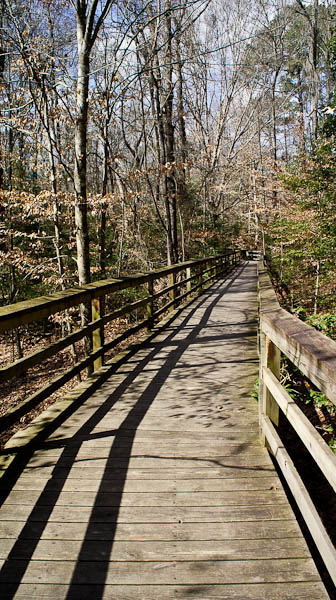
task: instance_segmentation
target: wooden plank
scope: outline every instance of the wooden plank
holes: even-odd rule
[[[154,278],[155,279],[179,272],[190,266],[202,264],[210,259],[207,258],[188,261],[153,271],[148,274],[136,274],[125,278],[103,280],[82,286],[81,288],[72,288],[60,291],[48,296],[42,296],[37,298],[16,303],[8,306],[0,307],[0,333],[11,330],[19,325],[24,325],[35,320],[41,320],[55,313],[91,300],[96,297],[104,296],[125,289],[142,285]]]
[[[320,390],[324,392],[331,401],[336,404],[336,380],[335,376],[336,368],[336,343],[319,332],[288,313],[284,310],[280,309],[277,314],[271,313],[262,314],[261,319],[261,326],[264,333],[271,338],[278,348],[317,386]]]
[[[67,412],[70,404],[83,397],[83,386],[85,394],[90,386],[92,392],[94,387],[98,387],[98,383],[102,384],[116,367],[116,365],[121,364],[127,359],[131,357],[134,352],[155,336],[162,333],[167,324],[177,316],[181,309],[177,309],[176,313],[171,316],[167,317],[155,326],[152,332],[137,340],[136,344],[131,344],[128,349],[119,353],[114,357],[103,367],[92,376],[77,386],[78,387],[65,396],[65,405],[63,401],[58,401],[50,408],[45,411],[38,417],[26,428],[24,436],[24,444],[32,442],[35,438],[40,437],[44,431],[50,430],[54,421],[59,418],[62,414]],[[81,362],[67,373],[61,376],[48,386],[41,391],[27,399],[27,403],[22,409],[24,415],[30,400],[34,406],[54,391],[60,387],[60,382],[64,383],[77,373],[87,366],[92,361],[105,351],[101,349],[88,358]],[[0,478],[13,461],[13,456],[0,457]],[[13,436],[11,440],[5,447],[11,447],[15,446],[17,440],[22,440],[21,431]],[[22,408],[14,409],[8,413],[11,422],[15,422]],[[5,427],[5,416],[1,420],[1,425]],[[139,328],[145,326],[146,322],[135,327]],[[112,345],[116,345],[116,340],[113,340]],[[126,334],[130,335],[130,329]],[[6,425],[8,427],[8,419]]]
[[[311,534],[333,581],[336,586],[336,551],[326,531],[311,499],[299,475],[296,470],[292,461],[284,447],[270,420],[266,416],[263,419],[263,426],[268,441],[279,465],[283,473]]]
[[[258,284],[259,300],[260,310],[263,314],[265,312],[276,311],[280,309],[280,307],[275,291],[268,275],[267,270],[264,266],[262,261],[258,261],[257,265],[258,275]]]
[[[119,444],[123,442],[127,444],[130,438],[135,441],[146,443],[156,444],[158,440],[164,443],[169,442],[174,444],[178,443],[191,444],[203,442],[210,446],[214,444],[228,444],[236,442],[237,438],[241,444],[241,437],[244,436],[244,441],[251,443],[256,443],[260,444],[258,432],[241,428],[228,430],[223,438],[222,432],[215,434],[206,430],[195,432],[190,432],[186,431],[181,441],[181,436],[180,432],[156,430],[138,430],[134,437],[134,432],[125,428],[121,430],[108,430],[102,426],[98,426],[87,432],[82,432],[78,433],[78,428],[68,426],[65,428],[60,428],[49,436],[46,444],[56,441],[65,442],[69,445],[83,441],[93,442],[98,446],[101,444],[109,443],[112,438],[118,437]],[[20,432],[23,436],[25,430]],[[113,380],[117,375],[115,373]]]
[[[43,447],[56,443],[65,444],[69,446],[83,442],[96,444],[98,447],[110,444],[112,440],[117,438],[119,444],[129,444],[130,438],[134,443],[155,444],[159,443],[178,445],[196,444],[198,447],[201,442],[211,448],[215,445],[237,443],[238,439],[240,444],[244,438],[244,443],[260,445],[260,439],[257,431],[249,430],[245,428],[231,429],[225,432],[225,438],[220,431],[217,435],[206,430],[192,431],[186,431],[181,440],[181,434],[177,431],[165,431],[153,429],[144,431],[140,429],[134,435],[134,431],[125,428],[118,430],[109,430],[103,426],[98,426],[86,432],[84,431],[78,432],[78,427],[70,427],[68,426],[64,428],[60,427],[48,437],[48,440]],[[24,429],[15,436],[26,434]],[[117,376],[117,373],[113,375],[113,382]]]
[[[280,600],[328,600],[323,584],[319,582],[292,582],[287,585],[283,583],[262,583],[225,585],[205,585],[201,584],[195,585],[176,585],[172,584],[166,585],[117,585],[109,584],[104,586],[91,584],[79,585],[81,584],[71,584],[71,600],[91,600],[95,598],[102,598],[102,600],[155,600],[159,598],[172,600],[173,598],[186,599],[193,597],[205,600],[212,598],[219,600]],[[22,584],[18,587],[14,584],[0,584],[0,595],[3,600],[12,600],[14,593],[16,599],[27,600],[27,598],[57,600],[65,600],[68,596],[69,586],[65,584]]]
[[[316,582],[316,569],[312,559],[269,559],[271,560],[231,561],[193,561],[180,563],[175,561],[148,562],[145,569],[145,563],[139,562],[104,562],[96,560],[93,567],[92,561],[81,561],[77,563],[73,561],[31,561],[21,579],[22,583],[33,583],[37,581],[42,581],[46,583],[59,584],[70,583],[76,569],[76,578],[83,584],[88,583],[139,585],[158,584],[170,585],[173,580],[175,584],[208,584],[277,583],[281,582],[286,583],[305,581],[310,582]],[[10,571],[9,582],[20,581],[21,569],[21,561],[11,560],[7,567]]]
[[[187,291],[189,295],[190,298],[191,296],[192,280],[191,267],[187,267],[186,270],[186,281]]]
[[[265,462],[261,464],[251,466],[238,464],[236,466],[230,465],[221,468],[193,466],[191,469],[170,467],[165,469],[151,468],[121,468],[117,465],[114,467],[106,468],[102,465],[101,467],[87,467],[83,469],[72,468],[70,472],[67,467],[46,464],[39,466],[34,466],[28,465],[23,471],[24,474],[32,474],[38,477],[52,477],[71,480],[72,479],[78,480],[90,478],[92,480],[99,480],[104,479],[104,481],[117,480],[125,481],[126,477],[128,481],[138,480],[149,481],[156,479],[160,479],[164,481],[175,479],[179,481],[182,480],[205,479],[209,480],[221,478],[225,479],[232,478],[258,478],[267,475],[274,475],[274,466],[267,456]]]
[[[248,443],[241,441],[245,433],[242,429],[237,436],[231,436],[231,440],[226,439],[226,437],[222,440],[209,440],[205,442],[192,440],[188,442],[183,436],[172,435],[171,439],[156,440],[142,439],[136,435],[132,436],[114,435],[90,438],[90,435],[79,440],[75,434],[74,439],[67,439],[65,443],[52,442],[50,437],[42,446],[41,451],[50,453],[64,450],[65,455],[73,453],[76,449],[89,454],[104,452],[111,449],[114,444],[121,451],[128,452],[132,448],[132,454],[146,453],[150,450],[159,453],[157,452],[172,454],[183,453],[183,455],[187,455],[198,450],[203,455],[221,455],[227,452],[229,456],[233,453],[238,454],[240,451],[244,453],[247,448],[251,448],[251,452],[259,455],[259,451],[264,452],[259,439],[251,436]]]
[[[321,333],[282,309],[276,300],[276,296],[266,271],[259,262],[258,267],[259,272],[258,276],[260,296],[261,329],[292,362],[321,390],[325,393],[332,402],[336,403],[336,343]]]
[[[234,479],[225,478],[179,479],[176,478],[172,480],[164,479],[126,479],[126,481],[115,479],[109,480],[97,478],[85,479],[80,479],[72,477],[68,477],[65,481],[59,478],[53,477],[52,479],[39,477],[34,473],[31,475],[22,474],[15,486],[15,491],[42,491],[47,484],[49,491],[62,489],[65,492],[95,492],[97,491],[109,493],[114,492],[146,492],[150,489],[150,493],[159,492],[198,492],[203,491],[210,492],[257,491],[273,489],[283,489],[276,474],[269,477],[245,477]],[[4,485],[2,489],[7,489]]]
[[[108,469],[112,472],[116,469],[140,469],[144,470],[159,469],[198,469],[201,464],[203,468],[222,467],[224,472],[226,465],[230,468],[235,467],[233,466],[254,469],[262,468],[270,464],[270,459],[266,456],[260,456],[258,460],[256,456],[238,456],[207,458],[202,459],[192,458],[157,458],[149,456],[147,457],[141,457],[119,458],[117,464],[113,464],[113,459],[108,465],[106,459],[97,459],[93,458],[86,461],[70,457],[63,457],[58,467],[71,467],[74,471],[82,470],[84,466],[88,469],[88,473],[93,473],[93,469],[104,469],[108,478]],[[42,466],[57,466],[59,459],[53,457],[45,458],[37,453],[28,463],[29,467],[34,468]]]
[[[146,300],[139,300],[101,318],[97,316],[99,323],[93,322],[69,335],[60,339],[44,348],[43,348],[8,365],[0,370],[0,382],[7,381],[24,373],[30,368],[55,355],[63,349],[79,341],[94,331],[97,327],[105,324],[114,319],[129,313],[138,308],[146,304]],[[102,344],[98,343],[94,346],[94,350],[100,348]],[[98,303],[101,299],[96,299]]]
[[[181,439],[181,433],[174,431],[146,430],[138,429],[137,431],[125,429],[117,430],[111,430],[96,428],[86,434],[79,431],[78,427],[74,426],[64,428],[60,427],[48,437],[48,441],[41,447],[45,449],[50,448],[71,448],[80,446],[87,447],[95,446],[99,448],[111,447],[114,441],[118,441],[118,447],[128,447],[133,442],[133,448],[141,445],[154,447],[161,440],[160,445],[170,447],[172,443],[177,448],[182,448]],[[237,445],[238,438],[240,445],[242,437],[251,447],[260,446],[260,441],[257,433],[242,428],[238,431],[231,431],[226,433],[222,441],[212,439],[218,437],[214,432],[210,434],[205,431],[199,431],[187,432],[183,439],[185,448],[195,445],[195,438],[202,442],[202,433],[210,451],[217,446],[222,448],[229,444]],[[6,445],[6,449],[18,449],[30,442],[29,426],[17,432],[14,437],[10,439]]]
[[[160,541],[149,540],[131,541],[114,541],[112,551],[109,541],[105,544],[100,541],[89,540],[40,540],[32,554],[31,540],[20,540],[15,546],[15,560],[70,561],[80,554],[81,561],[87,561],[110,560],[123,562],[130,561],[139,561],[144,562],[165,560],[177,562],[186,561],[226,561],[262,560],[266,555],[268,560],[273,559],[283,559],[310,558],[309,550],[303,539],[299,538],[279,539],[249,540],[245,539],[243,545],[241,540],[210,540],[184,541],[180,540]],[[7,538],[2,540],[0,546],[0,559],[6,559],[13,547],[13,540]]]
[[[318,588],[320,600],[326,598],[319,577],[267,452],[256,442],[258,409],[255,403],[247,397],[256,371],[255,326],[255,296],[248,276],[241,284],[239,271],[223,286],[217,284],[148,349],[139,353],[116,376],[108,381],[35,453],[0,510],[0,534],[4,543],[1,556],[11,558],[3,563],[2,580],[18,589],[7,588],[15,598],[24,590],[37,597],[42,593],[74,598],[78,592],[101,598],[105,592],[114,600],[127,597],[137,598],[168,597],[192,597],[211,598],[215,589],[218,597],[266,598],[295,598],[293,590],[311,599]],[[241,349],[245,351],[244,382],[241,377]],[[24,453],[15,443],[7,451]],[[118,403],[112,402],[114,390],[118,391]],[[222,289],[227,289],[227,297],[221,297]],[[17,436],[18,445],[26,438]],[[237,324],[244,314],[244,325]],[[155,362],[147,363],[150,354]]]
[[[240,491],[238,498],[236,492],[215,491],[207,492],[151,492],[124,492],[122,496],[122,507],[164,507],[177,506],[181,507],[188,506],[200,507],[223,506],[240,506],[276,504],[282,504],[286,502],[286,496],[283,490],[271,488],[267,490]],[[98,507],[118,507],[120,503],[120,493],[106,492],[84,492],[77,494],[62,491],[56,499],[57,505],[67,506]],[[7,496],[3,506],[16,505],[33,505],[38,502],[40,506],[50,506],[55,504],[55,494],[51,492],[45,492],[41,495],[40,491],[19,491],[15,489]]]
[[[10,521],[0,521],[0,539],[15,539],[20,535],[20,539],[39,540],[69,540],[122,541],[126,542],[133,541],[204,540],[257,540],[285,538],[298,538],[302,540],[301,531],[295,519],[290,520],[266,521],[262,524],[258,521],[242,521],[214,523],[209,522],[205,523],[146,523],[136,524],[119,523],[113,528],[110,523],[95,523],[94,527],[87,528],[87,522],[48,522],[41,527],[40,522]]]
[[[265,360],[265,366],[273,373],[276,378],[280,379],[280,352],[279,350],[268,337],[266,337]],[[267,415],[276,426],[280,425],[279,424],[279,407],[277,403],[272,396],[268,387],[264,387],[263,402],[263,414]]]
[[[247,426],[245,428],[256,428],[258,425],[258,415],[254,413],[241,415],[239,412],[235,414],[227,413],[226,417],[218,415],[214,412],[214,420],[210,416],[193,413],[194,417],[191,416],[188,422],[182,416],[178,419],[170,418],[163,419],[159,414],[157,417],[149,417],[145,415],[141,422],[141,430],[161,429],[164,431],[168,431],[191,432],[198,431],[202,423],[204,428],[208,428],[214,431],[215,435],[221,427],[223,433],[228,428]],[[90,416],[89,409],[83,409],[82,414],[78,411],[69,421],[70,425],[84,426],[87,422]],[[123,420],[122,416],[115,416],[112,412],[104,418],[104,422],[107,428],[112,429],[116,429],[123,426]],[[134,429],[135,431],[139,429],[139,419],[135,414],[127,419],[127,429]]]
[[[280,407],[306,447],[335,491],[336,491],[336,456],[317,432],[311,423],[274,376],[270,370],[264,368],[263,372],[263,376],[265,383],[278,403]]]
[[[284,504],[272,503],[255,506],[234,506],[190,507],[167,507],[163,508],[157,507],[143,507],[138,511],[134,511],[134,507],[99,507],[92,514],[92,507],[68,507],[66,511],[67,520],[75,523],[80,522],[105,523],[154,523],[217,523],[238,521],[243,522],[251,521],[258,522],[294,519],[293,513],[288,503]],[[20,521],[29,519],[30,522],[46,521],[55,522],[64,522],[64,506],[56,505],[51,514],[49,506],[17,505],[13,506],[4,504],[0,510],[0,521]]]
[[[68,457],[76,457],[76,459],[107,459],[113,457],[113,459],[134,457],[171,458],[194,458],[197,451],[197,459],[207,459],[228,457],[235,456],[244,456],[244,455],[260,457],[265,455],[261,446],[251,445],[251,449],[242,444],[230,444],[214,447],[212,451],[205,448],[198,448],[191,446],[164,446],[155,447],[148,445],[143,445],[123,446],[119,447],[116,441],[116,448],[112,445],[104,447],[77,447],[44,449],[40,451],[40,456],[45,459],[51,458]]]
[[[103,346],[104,334],[104,326],[98,325],[92,332],[92,348],[93,352],[97,351]],[[102,315],[101,312],[102,312],[101,308],[102,298],[98,297],[99,298],[93,298],[91,302],[92,322],[99,321]],[[103,364],[103,359],[100,355],[93,363],[94,372],[101,368]]]

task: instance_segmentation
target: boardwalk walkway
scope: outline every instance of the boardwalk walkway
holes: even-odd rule
[[[225,281],[217,283],[180,315],[178,319],[123,366],[90,398],[37,450],[5,501],[0,512],[1,557],[0,594],[1,599],[18,598],[145,600],[181,598],[247,600],[324,599],[328,598],[267,452],[258,441],[258,414],[256,401],[250,396],[258,369],[256,345],[257,305],[255,263],[246,263]]]

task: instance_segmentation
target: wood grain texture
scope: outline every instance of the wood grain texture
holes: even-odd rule
[[[172,323],[109,378],[47,439],[39,443],[34,454],[26,459],[15,485],[3,487],[4,501],[0,511],[0,598],[103,599],[126,600],[169,598],[295,600],[305,598],[324,600],[328,598],[268,453],[258,439],[258,407],[251,394],[258,367],[256,344],[257,308],[255,263],[245,263],[225,280],[214,284]],[[24,454],[25,432],[12,439],[8,452]]]
[[[76,600],[91,600],[96,597],[105,600],[157,600],[161,598],[165,600],[194,598],[198,600],[246,600],[308,600],[320,600],[325,597],[323,585],[319,582],[292,582],[290,593],[287,586],[282,583],[219,585],[192,585],[188,584],[182,585],[105,585],[103,589],[98,585],[93,584],[85,585],[76,584],[71,586],[71,599]],[[65,600],[68,596],[69,586],[60,584],[56,585],[36,584],[21,584],[16,592],[15,584],[4,586],[0,584],[0,595],[3,600],[12,600],[14,591],[16,599],[25,600],[32,598],[36,599]]]

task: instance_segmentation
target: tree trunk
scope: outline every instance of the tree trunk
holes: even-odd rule
[[[313,110],[313,137],[316,141],[318,134],[318,109],[319,87],[318,64],[318,15],[319,5],[318,0],[314,0],[314,4],[312,26],[312,66],[313,74],[312,72],[313,94],[312,98]]]
[[[171,13],[169,9],[165,16],[165,23],[167,44],[166,59],[166,65],[164,68],[164,100],[162,104],[162,108],[164,129],[164,140],[166,160],[168,164],[168,171],[165,172],[164,193],[168,225],[167,236],[167,246],[168,252],[167,261],[169,265],[178,262],[178,245],[177,222],[177,210],[176,187],[175,178],[173,174],[173,165],[175,160],[174,145],[173,105],[174,95],[173,75],[172,52],[172,21]],[[167,3],[167,8],[170,9],[171,5],[170,0]]]
[[[77,111],[75,127],[75,166],[74,170],[75,200],[75,217],[77,252],[77,261],[79,284],[84,285],[90,282],[90,270],[89,241],[87,217],[87,131],[88,105],[89,69],[90,60],[89,51],[85,42],[83,34],[83,24],[78,16],[77,34],[78,38],[78,65],[77,88]]]
[[[302,88],[301,69],[298,69],[297,77],[298,87],[298,93],[299,115],[299,149],[301,154],[304,154],[306,149],[305,146],[305,138],[304,115],[304,109],[303,92]]]

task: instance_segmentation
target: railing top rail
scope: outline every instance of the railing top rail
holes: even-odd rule
[[[258,263],[258,271],[260,306],[261,329],[292,362],[336,405],[336,343],[332,340],[280,307],[268,275],[262,263]]]
[[[148,273],[139,273],[125,277],[121,277],[117,279],[107,279],[94,282],[81,287],[74,287],[43,296],[0,307],[0,333],[14,328],[20,325],[25,325],[35,320],[40,320],[58,312],[91,300],[95,298],[133,287],[141,285],[158,278],[174,273],[176,273],[186,268],[203,264],[211,260],[223,258],[230,256],[237,251],[233,250],[219,255],[215,255],[200,259],[195,259],[173,265],[152,271]]]

